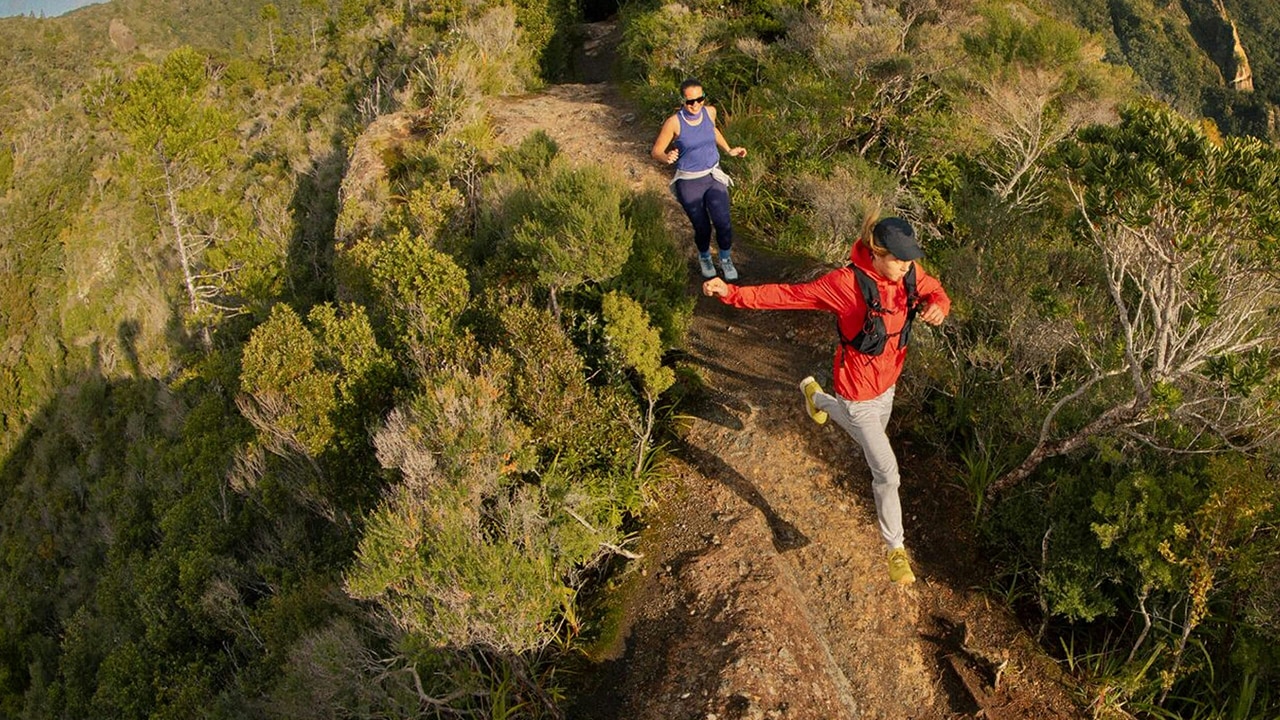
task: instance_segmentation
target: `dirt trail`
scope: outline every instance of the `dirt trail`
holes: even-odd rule
[[[902,491],[908,536],[920,582],[904,590],[888,583],[866,468],[854,443],[832,423],[818,427],[805,416],[797,382],[812,373],[829,386],[832,321],[819,313],[738,311],[701,296],[687,222],[673,199],[667,208],[671,231],[689,258],[689,291],[699,298],[687,345],[687,361],[698,367],[709,388],[672,450],[675,478],[662,493],[638,548],[645,556],[626,567],[626,631],[609,658],[600,660],[582,680],[583,697],[569,713],[573,718],[644,720],[759,718],[1051,718],[1081,717],[1056,678],[1056,666],[1042,659],[1011,617],[971,588],[986,583],[965,524],[966,501],[931,457],[917,455],[903,438],[895,438],[904,473]],[[657,127],[641,121],[609,84],[551,86],[543,93],[500,102],[493,110],[501,138],[512,144],[538,128],[552,135],[568,158],[613,169],[637,188],[666,188],[667,172],[647,157]],[[734,255],[745,284],[808,279],[824,269],[770,256],[740,236]]]

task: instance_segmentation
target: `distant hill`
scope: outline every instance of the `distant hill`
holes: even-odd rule
[[[17,102],[26,80],[36,84],[35,92],[46,93],[55,87],[63,92],[80,86],[90,75],[90,70],[126,60],[135,53],[142,57],[153,57],[185,44],[216,54],[241,49],[253,43],[261,28],[260,15],[267,0],[230,1],[214,0],[199,5],[179,0],[113,0],[83,7],[71,15],[41,18],[23,17],[0,17],[0,61],[5,69],[7,89],[0,93],[0,115]],[[284,18],[297,11],[297,1],[277,3]]]
[[[52,17],[61,15],[86,5],[105,1],[103,0],[0,0],[0,17],[8,17],[17,16]]]

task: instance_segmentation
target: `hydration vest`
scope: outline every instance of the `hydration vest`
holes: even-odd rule
[[[860,268],[851,263],[848,267],[853,271],[866,308],[862,330],[851,339],[846,339],[841,332],[837,318],[837,331],[842,349],[847,348],[866,355],[877,356],[882,354],[889,338],[894,335],[899,335],[899,348],[905,348],[909,344],[912,323],[917,312],[918,297],[916,278],[916,267],[914,263],[903,279],[907,297],[907,309],[906,318],[899,333],[888,333],[882,316],[889,314],[882,305],[879,291],[876,281]]]

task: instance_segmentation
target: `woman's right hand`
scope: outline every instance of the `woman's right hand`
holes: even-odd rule
[[[666,153],[666,162],[669,164],[674,164],[677,160],[679,156],[679,149],[673,149]]]
[[[703,285],[703,294],[709,297],[725,297],[729,292],[729,285],[722,279],[718,277],[705,281]]]

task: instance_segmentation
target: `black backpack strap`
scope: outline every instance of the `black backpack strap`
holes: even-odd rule
[[[880,293],[875,280],[853,263],[848,266],[852,271],[865,305],[862,329],[852,338],[845,338],[840,330],[838,316],[836,320],[837,333],[840,339],[841,350],[850,349],[861,354],[874,356],[882,353],[888,338],[882,317],[885,313],[880,297]]]
[[[850,266],[854,272],[860,292],[867,306],[870,310],[882,315],[886,313],[880,301],[880,295],[878,287],[874,279],[869,276],[866,272],[852,264]]]
[[[917,286],[917,265],[913,262],[911,267],[904,277],[904,283],[907,294],[909,312],[915,312],[919,297]]]
[[[853,263],[849,263],[846,267],[853,273],[860,293],[864,300],[868,313],[873,311],[883,313],[883,309],[879,301],[879,291],[873,279]],[[856,339],[845,338],[840,328],[839,317],[835,317],[835,321],[837,333],[841,346],[848,346],[856,345]]]
[[[919,296],[917,286],[916,264],[914,262],[904,277],[904,284],[907,295],[907,309],[905,321],[899,333],[899,347],[907,347],[911,337],[912,324],[919,310]]]

